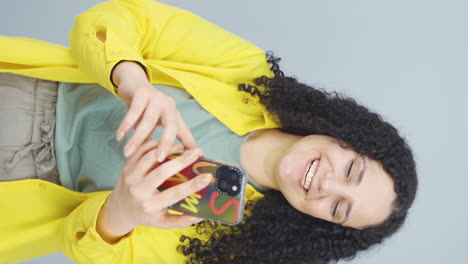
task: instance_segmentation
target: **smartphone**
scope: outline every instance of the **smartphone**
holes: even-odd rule
[[[205,173],[211,173],[213,176],[211,183],[205,188],[170,206],[170,209],[183,213],[193,215],[207,219],[217,221],[229,225],[235,225],[241,222],[243,215],[246,184],[246,177],[245,170],[238,166],[229,163],[203,158],[196,161],[177,174],[166,180],[158,189],[161,191],[190,180],[198,175]],[[181,155],[176,154],[168,157],[164,162],[176,158]]]

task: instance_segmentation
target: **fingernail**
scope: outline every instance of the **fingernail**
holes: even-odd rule
[[[123,130],[122,132],[119,132],[117,137],[117,141],[119,141],[119,142],[123,139],[124,135],[124,134]]]
[[[203,218],[197,217],[193,217],[192,222],[194,224],[198,223],[204,220]]]
[[[201,177],[200,181],[200,185],[203,186],[207,185],[211,180],[212,179],[212,175],[210,174],[206,174],[201,176],[199,177]]]
[[[192,151],[193,151],[198,154],[196,155],[199,157],[204,157],[205,155],[203,151],[200,147],[195,147],[197,148],[193,148]]]
[[[195,150],[189,150],[189,151],[188,155],[189,153],[189,157],[192,161],[192,159],[196,159],[198,156]]]
[[[135,150],[135,146],[132,144],[128,145],[124,150],[124,154],[127,158],[128,157],[133,154],[133,153]]]
[[[157,153],[158,157],[157,155],[158,159],[157,157],[158,162],[160,162],[164,161],[166,155],[165,152],[158,150],[158,155]]]

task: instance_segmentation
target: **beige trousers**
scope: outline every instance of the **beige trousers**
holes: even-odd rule
[[[57,82],[48,81],[17,75],[6,73],[0,73],[0,181],[7,181],[36,178],[45,180],[60,184],[56,164],[54,145],[55,125],[55,108],[58,84]]]

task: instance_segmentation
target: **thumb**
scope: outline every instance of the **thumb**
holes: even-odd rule
[[[205,219],[195,216],[185,214],[183,215],[176,215],[166,212],[165,218],[165,222],[171,225],[166,228],[184,228],[200,222],[204,220],[206,220]]]

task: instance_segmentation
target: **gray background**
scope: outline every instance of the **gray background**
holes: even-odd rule
[[[331,90],[337,90],[351,96],[380,113],[400,130],[414,149],[420,178],[420,188],[414,208],[403,230],[380,246],[358,256],[352,263],[468,263],[467,225],[468,211],[467,135],[468,57],[467,16],[468,0],[402,0],[386,1],[376,0],[270,1],[166,0],[164,2],[190,10],[232,32],[283,58],[281,65],[286,74],[298,76],[301,81]],[[68,33],[76,15],[99,1],[95,0],[68,1],[52,0],[16,0],[12,1],[2,1],[0,13],[0,34],[32,37],[68,46]],[[71,263],[60,252],[24,263]]]

